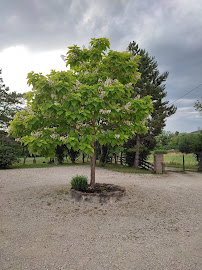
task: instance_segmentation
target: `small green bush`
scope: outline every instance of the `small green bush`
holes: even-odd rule
[[[71,185],[73,189],[81,191],[87,190],[86,189],[88,185],[88,180],[86,176],[80,175],[76,175],[78,176],[73,177],[71,181]]]
[[[169,152],[166,150],[158,150],[154,151],[154,154],[167,154]]]
[[[0,146],[0,168],[3,169],[7,168],[8,166],[13,164],[14,163],[18,163],[19,161],[19,154],[15,149],[15,148],[7,146],[3,144],[1,145]]]

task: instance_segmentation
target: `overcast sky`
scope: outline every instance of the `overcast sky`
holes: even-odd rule
[[[66,70],[65,64],[60,57],[61,54],[66,54],[68,46],[75,44],[87,46],[91,38],[107,37],[110,41],[112,50],[124,51],[130,42],[135,41],[157,60],[160,72],[169,71],[169,76],[166,82],[167,101],[173,102],[202,83],[202,0],[77,0],[0,0],[1,5],[0,12],[1,23],[0,28],[0,66],[4,82],[12,91],[25,92],[29,90],[26,79],[28,72],[33,71],[48,74],[51,69],[60,70]],[[166,130],[184,132],[190,132],[202,127],[202,118],[194,109],[194,104],[202,95],[202,85],[174,103],[178,108],[177,112],[167,120]]]

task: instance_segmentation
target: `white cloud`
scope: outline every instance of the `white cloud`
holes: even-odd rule
[[[65,62],[61,59],[60,55],[66,53],[61,50],[57,50],[45,52],[41,52],[33,53],[23,46],[17,46],[15,47],[11,47],[4,50],[0,53],[0,62],[2,70],[2,75],[5,85],[9,87],[11,91],[21,92],[26,92],[31,89],[29,89],[26,78],[28,73],[32,71],[36,72],[40,72],[45,75],[49,73],[51,69],[58,70],[66,70]]]

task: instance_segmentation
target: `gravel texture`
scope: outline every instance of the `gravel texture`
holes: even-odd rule
[[[58,167],[34,169],[16,169],[0,171],[0,208],[1,212],[0,245],[0,269],[25,270],[49,270],[78,270],[82,269],[97,270],[202,270],[202,264],[202,210],[202,174],[192,173],[181,174],[172,172],[165,175],[131,174],[113,172],[100,168],[96,169],[96,181],[102,183],[112,183],[126,187],[127,194],[121,201],[111,204],[105,204],[81,202],[76,202],[67,194],[70,188],[70,179],[77,174],[90,175],[90,166],[70,166],[68,167]]]

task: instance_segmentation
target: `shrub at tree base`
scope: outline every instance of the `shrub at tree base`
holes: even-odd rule
[[[0,145],[0,168],[4,169],[8,167],[8,166],[14,164],[12,163],[16,163],[19,162],[18,153],[14,148],[4,145]]]
[[[73,177],[71,181],[71,185],[73,189],[77,190],[82,191],[86,190],[88,185],[88,181],[87,177],[80,175],[76,175],[78,176]]]

